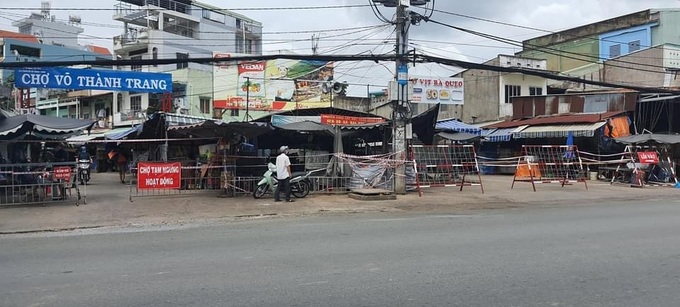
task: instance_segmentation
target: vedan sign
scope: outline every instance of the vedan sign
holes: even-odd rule
[[[180,189],[181,177],[181,162],[167,163],[138,162],[137,179],[137,188],[140,189]]]
[[[172,75],[164,73],[152,73],[128,71],[103,70],[83,69],[55,68],[41,68],[39,69],[20,69],[15,71],[15,86],[18,88],[56,88],[80,90],[105,90],[139,92],[155,93],[172,92]]]
[[[464,80],[461,78],[448,78],[444,79],[440,78],[416,77],[411,77],[410,81],[413,86],[413,92],[412,103],[430,103],[453,104],[464,104]]]
[[[330,102],[332,95],[329,85],[333,81],[334,66],[333,62],[306,60],[279,60],[239,62],[225,62],[214,66],[214,87],[214,107],[222,109],[245,109],[265,111],[276,111],[330,106]],[[215,52],[214,58],[229,58],[240,55]]]

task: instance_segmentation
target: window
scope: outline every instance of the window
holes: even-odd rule
[[[252,53],[252,40],[248,39],[246,39],[245,42],[245,53],[250,54]]]
[[[152,58],[153,60],[157,60],[158,58],[158,49],[157,47],[153,47],[152,50]],[[152,65],[155,67],[157,67],[157,64],[155,63]]]
[[[200,105],[200,111],[205,114],[210,113],[211,108],[210,105],[210,100],[212,100],[208,97],[199,97]]]
[[[610,58],[612,58],[617,57],[621,55],[621,46],[620,44],[616,44],[609,47]]]
[[[123,95],[120,93],[117,94],[116,105],[116,110],[119,112],[123,112],[122,107]]]
[[[41,54],[41,49],[29,47],[18,45],[11,44],[9,49],[12,54],[19,56],[27,56],[32,57],[39,58]]]
[[[640,50],[640,40],[636,40],[628,43],[629,52],[632,52]]]
[[[141,65],[137,65],[133,64],[132,66],[131,64],[131,70],[134,71],[142,71],[142,67]],[[133,56],[129,58],[132,60],[142,60],[142,56],[140,55],[136,55],[138,56]]]
[[[528,94],[531,96],[541,96],[543,95],[542,91],[542,87],[530,87],[529,90],[530,93]]]
[[[230,111],[230,115],[233,117],[238,117],[239,115],[239,109],[231,109]]]
[[[176,57],[178,60],[183,59],[187,59],[189,58],[189,54],[187,53],[176,53]],[[179,69],[188,68],[188,62],[183,62],[181,63],[177,63],[177,67],[175,68]]]
[[[130,99],[130,109],[134,111],[140,111],[142,108],[142,97],[140,96],[131,96]]]
[[[511,101],[511,97],[521,96],[521,86],[515,85],[505,85],[505,103],[510,103]]]

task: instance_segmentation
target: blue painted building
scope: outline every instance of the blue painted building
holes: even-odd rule
[[[657,22],[648,24],[599,34],[599,43],[600,57],[601,61],[608,59],[614,58],[651,47],[653,43],[652,40],[652,28],[658,26]]]

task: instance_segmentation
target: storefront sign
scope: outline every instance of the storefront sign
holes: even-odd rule
[[[417,103],[430,103],[453,104],[464,104],[464,80],[461,78],[456,78],[442,79],[422,77],[412,77],[410,80],[413,86],[413,95],[412,102]]]
[[[17,88],[54,88],[84,90],[105,90],[156,93],[172,92],[172,75],[165,73],[153,73],[130,71],[102,70],[86,69],[52,68],[40,68],[38,69],[23,69],[15,70],[15,84]]]
[[[652,152],[647,151],[649,152],[637,152],[638,157],[640,161],[640,163],[651,164],[657,164],[659,163],[659,159],[657,153],[652,151]]]
[[[137,189],[180,189],[181,175],[181,163],[177,162],[171,163],[138,162],[137,179]]]
[[[329,125],[359,125],[381,123],[386,121],[383,118],[375,117],[358,117],[346,116],[330,114],[321,114],[321,123]]]
[[[59,167],[54,167],[53,172],[53,178],[56,180],[60,180],[68,182],[70,183],[72,170],[71,167],[65,166],[61,166]]]
[[[272,115],[271,122],[273,126],[280,126],[293,123],[308,121],[317,123],[321,123],[321,116],[294,116],[276,115]]]

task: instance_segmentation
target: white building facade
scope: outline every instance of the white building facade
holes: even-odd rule
[[[124,33],[114,38],[114,54],[119,59],[164,59],[211,58],[214,52],[241,53],[259,55],[262,51],[262,23],[226,10],[189,0],[121,0],[116,4],[113,19],[123,23]],[[172,99],[174,107],[178,113],[195,116],[213,117],[212,66],[207,64],[185,63],[177,64],[117,67],[122,70],[171,73],[173,77],[173,88]],[[159,94],[151,94],[120,92],[114,95],[114,126],[129,126],[143,121],[148,110],[160,108],[160,101],[164,98]]]

